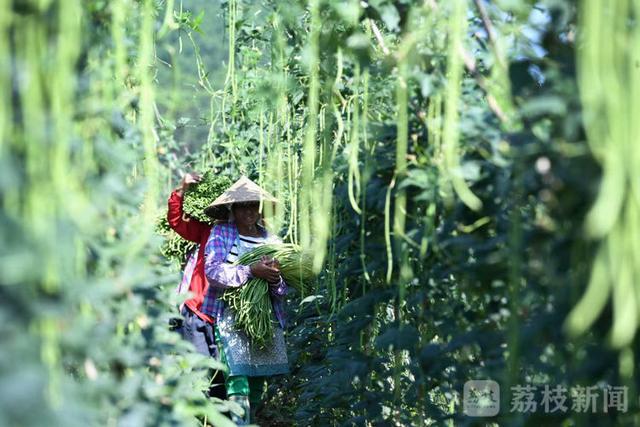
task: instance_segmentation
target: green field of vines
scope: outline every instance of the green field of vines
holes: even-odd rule
[[[271,379],[257,422],[265,426],[640,426],[640,343],[640,0],[0,0],[0,426],[233,426],[228,414],[234,403],[206,396],[212,371],[223,368],[216,360],[199,355],[170,328],[186,295],[177,295],[187,243],[171,232],[166,221],[167,199],[187,171],[210,177],[184,204],[189,216],[208,221],[200,195],[247,175],[283,203],[265,206],[270,231],[310,253],[313,284],[292,288],[287,297],[287,345],[291,374]],[[480,397],[467,387],[478,379],[500,387]]]

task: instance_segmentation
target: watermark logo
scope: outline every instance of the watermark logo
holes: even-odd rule
[[[511,413],[519,413],[523,414],[541,412],[548,414],[573,412],[578,413],[594,413],[598,412],[607,413],[611,412],[626,413],[628,409],[628,391],[626,386],[614,386],[610,385],[596,386],[579,386],[567,387],[559,385],[540,384],[536,385],[527,384],[511,386],[509,391],[510,396],[506,396],[505,410]],[[492,380],[471,380],[464,383],[463,396],[463,411],[467,416],[478,417],[490,417],[498,415],[500,411],[500,387],[498,383]]]
[[[471,380],[464,383],[463,396],[463,411],[467,416],[480,417],[491,417],[497,415],[500,410],[500,388],[498,383],[492,380]]]

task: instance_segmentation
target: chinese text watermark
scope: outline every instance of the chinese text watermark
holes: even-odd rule
[[[593,413],[600,412],[607,413],[613,411],[626,413],[628,409],[628,390],[626,386],[575,386],[568,388],[561,385],[517,385],[510,387],[510,392],[508,410],[513,413],[526,413],[543,412],[548,414],[573,412],[578,413]],[[491,380],[471,380],[464,383],[463,398],[463,411],[467,416],[482,417],[489,417],[497,415],[500,411],[500,388],[498,383]]]

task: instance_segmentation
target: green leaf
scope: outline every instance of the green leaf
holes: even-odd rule
[[[400,18],[399,14],[396,8],[392,5],[385,5],[379,9],[382,19],[386,26],[389,31],[395,32],[399,30],[399,26]]]

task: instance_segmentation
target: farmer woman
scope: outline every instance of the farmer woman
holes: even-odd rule
[[[254,415],[265,389],[265,377],[289,372],[283,330],[285,323],[282,297],[287,293],[287,286],[283,280],[277,267],[277,261],[265,258],[249,266],[233,264],[241,255],[265,243],[278,241],[268,233],[264,227],[259,209],[262,203],[275,203],[276,199],[246,177],[242,177],[212,203],[206,212],[215,216],[227,212],[230,221],[213,226],[205,248],[205,273],[210,283],[201,310],[215,320],[215,333],[221,360],[228,368],[225,383],[229,399],[238,403],[244,410],[244,416],[232,418],[237,424],[248,424]],[[225,307],[221,297],[228,290],[241,287],[254,276],[268,281],[276,323],[274,338],[268,346],[257,348],[245,334],[234,327],[234,312],[229,307]]]
[[[183,178],[180,187],[173,191],[168,201],[168,208],[167,219],[171,228],[183,238],[198,244],[195,250],[188,257],[182,280],[178,288],[178,293],[190,292],[192,297],[184,302],[181,307],[182,323],[177,331],[181,334],[184,339],[192,343],[198,352],[206,356],[217,358],[217,347],[214,336],[213,323],[213,318],[202,312],[201,307],[208,288],[208,282],[205,275],[204,264],[205,247],[211,230],[211,225],[189,218],[185,218],[183,210],[183,193],[191,185],[200,181],[201,177],[197,174],[186,173]],[[217,373],[213,378],[209,394],[213,397],[225,398],[225,393],[222,376]]]

